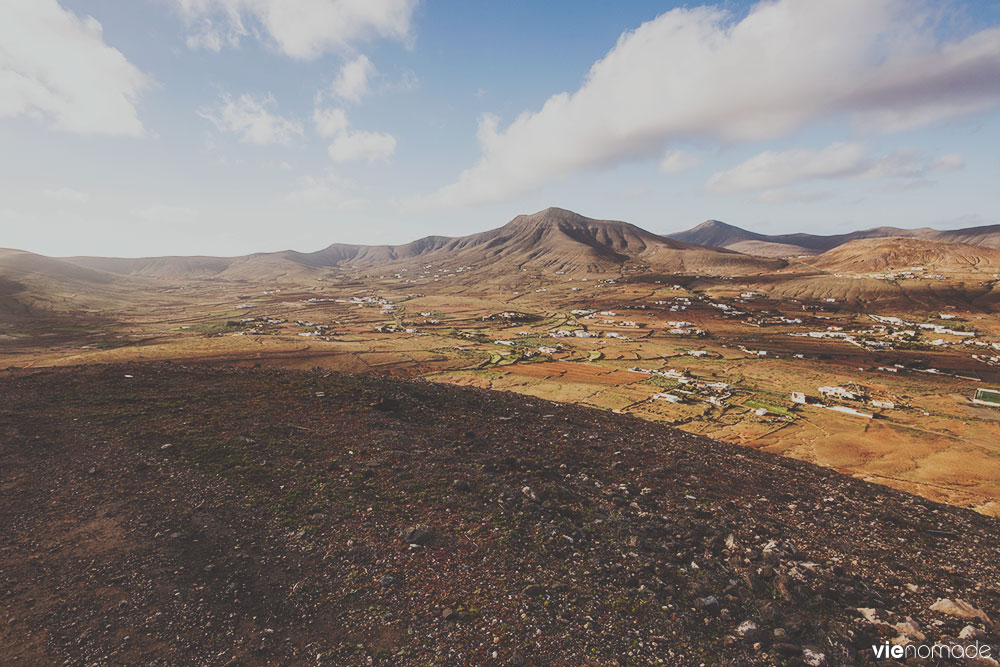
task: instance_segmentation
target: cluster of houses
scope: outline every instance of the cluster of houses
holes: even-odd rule
[[[839,386],[821,386],[816,389],[822,397],[827,400],[849,401],[869,404],[871,408],[880,409],[894,409],[898,407],[895,402],[886,398],[869,398],[864,392]],[[790,396],[793,403],[801,405],[806,405],[869,419],[873,418],[874,414],[851,406],[831,403],[814,402],[802,392],[793,391]]]
[[[667,321],[665,324],[667,333],[675,335],[679,335],[702,336],[707,335],[705,331],[696,327],[693,323],[686,321]]]
[[[655,394],[650,398],[673,403],[680,403],[690,399],[701,399],[718,406],[724,405],[724,401],[732,396],[731,385],[724,382],[706,382],[687,375],[680,371],[672,369],[661,370],[632,367],[630,371],[664,378],[676,381],[681,386],[668,392],[660,392]]]

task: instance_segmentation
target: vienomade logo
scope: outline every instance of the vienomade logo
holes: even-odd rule
[[[960,660],[978,658],[992,658],[992,646],[977,642],[969,644],[914,644],[900,645],[887,642],[876,644],[871,647],[876,659],[885,659],[889,658],[900,659],[916,658],[927,659],[945,659]]]

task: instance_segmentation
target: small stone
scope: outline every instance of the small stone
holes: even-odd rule
[[[752,638],[758,631],[758,627],[756,623],[751,620],[746,620],[737,627],[735,632],[739,637]]]
[[[466,492],[471,491],[471,486],[467,481],[463,480],[454,480],[452,484],[452,488],[457,491]]]
[[[449,608],[444,610],[441,614],[441,619],[444,621],[457,621],[457,613],[452,609]]]
[[[93,475],[95,475],[97,472],[97,468],[94,466],[93,466],[88,469],[88,474]]]
[[[820,667],[826,663],[826,658],[825,654],[817,650],[806,647],[804,647],[802,651],[801,660],[811,667]]]
[[[432,537],[429,532],[418,527],[412,527],[403,533],[403,539],[407,544],[414,545],[423,546],[429,543]]]
[[[161,446],[160,449],[165,451],[173,447],[172,443],[166,443]]]
[[[959,639],[970,641],[983,641],[988,638],[987,633],[982,630],[971,625],[967,625],[959,632]]]
[[[721,609],[720,604],[717,598],[713,596],[707,596],[709,597],[698,598],[696,601],[696,607],[708,614],[712,616],[717,616]]]
[[[968,603],[958,598],[954,600],[943,598],[936,601],[930,608],[931,610],[959,618],[967,619],[978,618],[989,624],[992,623],[986,613],[974,607]]]

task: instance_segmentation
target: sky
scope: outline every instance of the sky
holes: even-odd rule
[[[884,225],[948,229],[1000,223],[1000,0],[780,0],[708,3],[504,0],[3,0],[0,4],[0,245],[55,256],[234,255],[291,248],[310,252],[334,243],[403,243],[431,234],[458,236],[498,227],[517,215],[557,205],[593,218],[625,220],[657,233],[677,232],[712,218],[763,233],[835,233]]]

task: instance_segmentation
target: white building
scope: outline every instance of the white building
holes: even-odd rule
[[[845,400],[856,400],[858,395],[840,386],[825,386],[817,388],[820,394],[829,398],[837,398]]]

